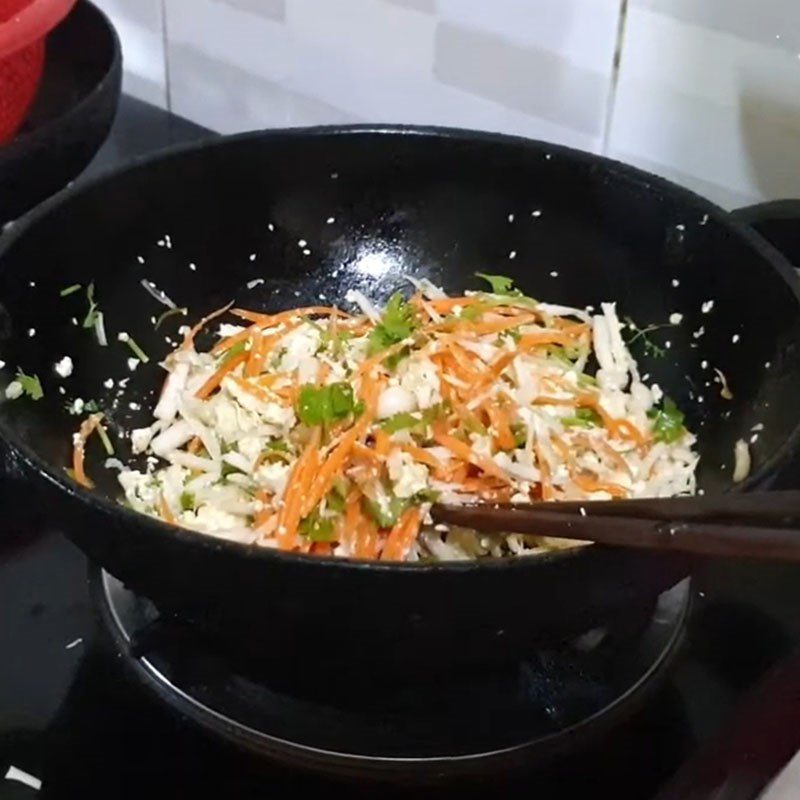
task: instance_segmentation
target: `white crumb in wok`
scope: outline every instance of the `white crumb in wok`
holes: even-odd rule
[[[702,304],[701,308],[702,314],[706,314],[710,313],[714,306],[714,300],[708,300]]]
[[[555,278],[559,276],[559,275],[558,271],[554,270],[549,273],[551,278],[552,277]]]
[[[133,411],[137,411],[141,409],[141,405],[138,403],[131,401],[128,405],[129,409]]]
[[[161,239],[160,239],[155,243],[160,247],[164,247],[167,245],[166,244],[165,240]]]
[[[751,431],[756,431],[756,432],[765,430],[764,429],[764,424],[762,423],[756,423],[758,424],[754,424],[751,428]]]
[[[35,791],[39,791],[42,786],[42,780],[20,769],[13,765],[8,767],[4,780],[15,781],[29,787]]]
[[[509,223],[513,223],[515,218],[515,215],[512,213],[510,213],[507,218]]]
[[[664,345],[666,349],[670,349],[671,347],[671,342],[670,340],[666,340]]]
[[[127,343],[130,339],[130,337],[128,333],[124,331],[120,331],[122,332],[119,332],[117,337],[118,341],[125,343]]]
[[[734,334],[731,339],[732,343],[734,344],[738,343],[740,339],[740,335],[738,334]]]
[[[584,507],[580,507],[579,511],[580,511],[581,516],[587,516],[586,511]]]
[[[71,323],[73,326],[77,326],[78,325],[78,321],[77,318],[73,317],[71,319]]]
[[[676,288],[680,285],[680,283],[679,279],[675,278],[673,278],[671,282],[672,286]]]
[[[261,278],[257,278],[247,282],[245,286],[249,289],[253,289],[257,286],[265,283],[265,279]]]
[[[157,319],[155,316],[151,316],[150,319],[151,324],[156,325],[157,323]]]
[[[6,364],[6,362],[2,360],[0,360],[0,369],[1,369],[5,368]]]
[[[136,370],[140,363],[141,363],[139,359],[134,357],[127,358],[127,364],[128,370],[132,372]]]
[[[269,231],[273,232],[275,229],[275,227],[273,223],[268,223],[267,227]]]
[[[302,251],[303,255],[305,255],[307,256],[311,254],[311,250],[308,248],[304,248]]]
[[[190,262],[188,266],[191,271],[196,271],[197,267],[197,266],[194,262]]]
[[[754,433],[750,438],[750,444],[755,444],[759,438],[759,434],[758,433]]]
[[[304,239],[299,239],[298,242],[298,246],[301,248],[305,248],[308,244],[306,240]]]
[[[683,318],[682,313],[674,312],[670,315],[669,320],[670,324],[674,325],[678,325],[682,322]]]
[[[252,262],[256,260],[256,253],[251,253],[249,256],[249,260]]]
[[[535,218],[538,218],[542,216],[542,211],[537,209],[537,210],[532,211],[531,216]]]
[[[34,328],[30,328],[28,331],[28,336],[31,338],[35,337],[36,333],[36,329]]]
[[[705,214],[698,223],[703,226],[706,225],[709,219],[709,215]]]
[[[80,415],[84,412],[85,402],[81,397],[76,397],[72,402],[67,410],[70,414],[75,416]]]
[[[64,395],[66,394],[66,389],[62,386],[58,386],[58,390],[59,394]]]
[[[518,253],[514,250],[513,250],[509,252],[508,257],[511,260],[515,259],[517,254]]]
[[[684,224],[680,223],[675,225],[676,230],[683,232],[686,229]]]
[[[65,648],[66,650],[70,650],[74,648],[83,642],[83,638],[79,637],[66,645]]]
[[[74,366],[70,356],[65,356],[54,365],[55,372],[61,377],[66,378],[72,374]]]
[[[35,281],[31,281],[30,280],[29,285],[31,288],[35,288],[36,284]]]
[[[768,361],[764,363],[764,365],[765,369],[769,369],[771,366],[771,362]]]
[[[112,389],[114,386],[114,381],[112,378],[108,378],[108,379],[104,381],[104,387],[108,389]]]
[[[337,172],[333,172],[330,174],[330,178],[334,180],[338,179],[339,175],[339,173]]]
[[[705,330],[704,326],[699,326],[701,327],[692,333],[693,338],[697,339],[701,338],[704,334]]]
[[[9,400],[15,400],[22,396],[23,392],[23,387],[21,383],[15,380],[8,384],[5,389],[5,397]]]
[[[752,462],[748,445],[744,440],[740,439],[736,441],[734,448],[734,468],[732,480],[737,483],[746,479],[750,473]]]
[[[326,224],[332,224],[335,222],[335,218],[332,216],[331,216],[326,219]]]
[[[707,369],[709,365],[709,363],[707,360],[703,360],[702,362],[701,360],[701,368],[703,369]]]
[[[140,265],[141,265],[145,264],[145,260],[141,255],[137,255],[137,260]]]

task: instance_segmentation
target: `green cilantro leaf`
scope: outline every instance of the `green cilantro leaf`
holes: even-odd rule
[[[187,491],[183,491],[180,496],[180,505],[183,511],[190,511],[194,510],[196,500],[194,494]]]
[[[602,420],[598,413],[592,409],[588,408],[578,408],[574,415],[562,418],[562,424],[566,427],[579,427],[588,428],[600,426]]]
[[[326,425],[345,418],[356,411],[356,407],[352,387],[348,383],[340,382],[321,387],[309,384],[302,387],[299,396],[296,410],[298,417],[302,423],[309,426],[318,425]]]
[[[512,296],[523,296],[520,290],[513,287],[513,279],[500,275],[494,275],[482,273],[475,273],[477,277],[489,282],[492,294]]]
[[[99,313],[99,307],[95,300],[95,285],[93,281],[87,286],[86,294],[89,306],[87,313],[81,326],[86,329],[90,329],[95,326]]]
[[[647,415],[653,422],[653,435],[656,440],[668,444],[677,441],[685,432],[684,422],[685,416],[678,408],[671,398],[665,396],[661,408],[652,408]]]
[[[317,542],[328,542],[334,540],[334,529],[333,520],[321,517],[316,509],[301,521],[298,528],[300,534],[306,536],[310,541]]]
[[[363,502],[364,509],[380,528],[390,528],[394,526],[403,512],[410,504],[410,498],[399,498],[392,495],[386,504],[382,504],[370,498],[364,497]]]
[[[404,300],[401,292],[396,292],[389,298],[380,324],[375,327],[369,335],[368,344],[368,354],[373,355],[409,337],[418,325],[418,319],[412,306]]]
[[[40,380],[37,375],[27,375],[20,369],[16,373],[15,380],[22,386],[22,392],[34,401],[40,400],[44,395]]]

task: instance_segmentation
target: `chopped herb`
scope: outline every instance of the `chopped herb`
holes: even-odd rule
[[[481,317],[491,306],[489,304],[481,302],[476,302],[464,308],[460,313],[459,317],[469,321],[475,321]]]
[[[423,503],[434,503],[438,501],[441,493],[435,489],[426,488],[415,494],[413,498],[414,503],[418,504]]]
[[[97,431],[107,455],[113,456],[115,451],[108,435],[105,428],[102,424],[97,424]]]
[[[401,292],[396,292],[388,300],[381,322],[371,332],[368,339],[368,354],[373,355],[409,337],[417,327],[418,321],[413,307],[404,300]]]
[[[60,291],[60,297],[66,297],[78,291],[82,288],[82,285],[78,283],[64,288]]]
[[[655,358],[662,358],[666,356],[666,350],[655,343],[648,335],[653,332],[669,326],[668,324],[655,324],[640,328],[633,321],[630,317],[625,317],[625,322],[628,328],[634,334],[626,341],[629,347],[641,339],[645,354]]]
[[[352,387],[348,383],[338,382],[322,387],[317,387],[311,384],[302,386],[297,405],[297,413],[301,422],[306,425],[328,425],[335,421],[343,419],[355,412],[356,408]]]
[[[160,315],[156,321],[154,328],[156,331],[160,326],[164,322],[169,318],[176,315],[184,315],[184,316],[188,313],[188,309],[184,307],[185,308],[179,308],[169,309]]]
[[[277,452],[281,452],[285,453],[289,451],[288,444],[283,440],[274,440],[266,443],[266,449]]]
[[[513,287],[513,279],[500,275],[493,275],[482,273],[475,273],[477,277],[481,278],[489,283],[491,288],[491,292],[498,295],[516,297],[521,297],[525,295],[518,289]]]
[[[336,492],[332,491],[328,494],[326,503],[329,510],[338,513],[345,511],[345,498]]]
[[[44,394],[40,380],[37,375],[27,375],[19,368],[14,379],[22,386],[22,393],[26,395],[32,400],[37,401],[43,398]]]
[[[653,408],[646,414],[653,422],[653,435],[656,440],[669,444],[678,440],[685,432],[684,422],[685,416],[678,408],[671,398],[665,396],[661,408]]]
[[[338,331],[332,335],[328,330],[324,330],[321,339],[321,348],[330,350],[332,355],[337,356],[341,355],[345,342],[349,341],[354,335],[348,331]]]
[[[299,534],[306,536],[311,542],[328,542],[333,540],[334,536],[334,525],[331,519],[321,517],[316,509],[301,521],[298,528]]]
[[[223,460],[221,470],[221,477],[224,479],[233,474],[237,473],[241,473],[241,470],[237,467]]]
[[[227,351],[222,359],[221,364],[225,364],[246,351],[247,341],[240,341],[230,347]]]
[[[85,402],[83,407],[86,412],[92,413],[96,413],[100,410],[97,402],[93,400],[90,400]]]
[[[405,412],[401,412],[390,417],[384,420],[381,424],[383,430],[390,434],[406,429],[414,428],[422,422],[421,418],[411,413]]]
[[[402,360],[406,358],[410,355],[410,348],[406,347],[384,359],[383,363],[385,367],[391,371],[394,371]]]
[[[99,307],[95,300],[95,285],[93,281],[87,286],[86,294],[89,306],[87,313],[81,326],[86,329],[90,329],[96,327],[99,311]]]
[[[381,423],[381,427],[390,434],[406,429],[410,429],[414,432],[419,434],[424,433],[426,428],[443,415],[443,408],[439,403],[425,410],[420,414],[414,414],[406,412],[402,412],[394,415],[386,419]]]
[[[600,426],[602,420],[598,413],[594,410],[589,408],[578,408],[574,415],[562,418],[562,424],[566,427],[579,427],[588,428]]]
[[[196,499],[194,494],[187,491],[183,491],[180,496],[180,506],[183,511],[190,511],[194,510],[195,506]]]
[[[578,375],[577,379],[579,386],[584,387],[597,387],[597,380],[594,376],[584,373]]]
[[[366,497],[363,498],[363,503],[364,509],[380,528],[390,528],[394,526],[403,512],[410,505],[410,498],[399,498],[392,495],[387,503],[383,504]]]
[[[123,341],[130,349],[139,360],[143,363],[149,363],[149,358],[147,355],[131,336],[127,336]]]
[[[527,439],[527,429],[525,425],[518,422],[513,422],[510,426],[514,441],[515,448],[523,447],[526,443]]]

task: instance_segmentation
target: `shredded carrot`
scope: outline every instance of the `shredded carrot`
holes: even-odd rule
[[[576,472],[570,476],[574,484],[583,491],[592,493],[602,491],[618,498],[626,498],[629,492],[623,487],[617,484],[608,482],[601,482],[594,478]]]
[[[85,468],[85,446],[90,436],[100,425],[103,415],[101,414],[93,414],[81,423],[76,439],[73,445],[72,464],[73,476],[76,482],[88,489],[94,488],[94,482],[86,475]]]
[[[191,454],[196,454],[200,449],[202,445],[202,441],[199,437],[195,436],[189,441],[187,447],[187,451]]]
[[[163,520],[170,524],[176,524],[176,519],[163,493],[159,494],[158,508],[159,514]]]
[[[486,410],[495,433],[494,440],[498,448],[502,450],[509,450],[514,448],[515,442],[513,434],[510,425],[510,418],[508,412],[496,402],[489,402],[482,405]]]
[[[434,426],[433,439],[439,444],[451,451],[455,456],[463,461],[473,464],[485,472],[498,478],[507,484],[509,479],[503,470],[492,461],[473,452],[472,448],[466,443],[444,432],[439,425]]]
[[[257,326],[253,326],[244,329],[236,333],[224,338],[217,342],[211,350],[212,355],[219,355],[227,351],[236,345],[251,340],[254,336],[260,332]]]
[[[194,395],[200,399],[205,399],[219,387],[225,377],[243,363],[247,359],[248,355],[245,351],[226,360],[220,367],[198,390]]]
[[[422,516],[419,507],[412,507],[403,514],[389,534],[384,545],[380,560],[403,560],[409,549],[416,539],[420,528]]]
[[[542,499],[546,501],[554,499],[554,490],[552,485],[550,465],[544,457],[540,443],[537,441],[534,445],[534,451],[541,478],[541,491]]]
[[[190,330],[184,337],[182,349],[187,349],[193,346],[196,335],[211,321],[229,311],[233,304],[233,300],[231,302],[205,316],[194,326]]]
[[[375,441],[375,451],[378,456],[385,457],[388,455],[391,447],[391,440],[388,434],[382,428],[377,428],[373,434]]]
[[[441,462],[434,456],[423,448],[412,444],[401,444],[400,448],[407,453],[416,461],[426,465],[432,469],[437,470],[441,470],[443,466]]]
[[[289,478],[284,495],[283,504],[279,512],[276,527],[277,540],[280,548],[285,550],[292,549],[297,543],[297,528],[302,517],[301,508],[304,493],[306,492],[317,465],[320,436],[320,428],[315,428],[308,443],[295,464]]]
[[[263,361],[262,347],[264,338],[260,330],[254,333],[248,359],[245,368],[244,375],[250,378],[257,375],[261,372]]]

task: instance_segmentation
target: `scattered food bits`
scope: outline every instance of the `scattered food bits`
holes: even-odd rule
[[[305,255],[307,256],[311,254],[311,250],[307,248],[304,248],[302,251],[303,255]]]
[[[558,271],[554,270],[549,273],[550,277],[557,278],[559,275]]]
[[[108,389],[112,389],[114,385],[114,380],[110,378],[105,381],[104,382],[104,387]]]
[[[674,325],[678,325],[682,322],[683,318],[683,314],[675,312],[670,315],[669,320],[670,324]]]
[[[515,218],[515,215],[512,213],[510,213],[507,218],[509,223],[513,223]]]
[[[702,304],[701,308],[702,314],[706,314],[710,313],[714,306],[714,300],[708,300]]]
[[[54,368],[56,372],[60,377],[65,378],[69,377],[72,374],[74,365],[72,359],[68,356],[64,356],[60,361],[56,362]]]
[[[141,255],[137,255],[137,260],[140,265],[141,265],[145,264],[145,260]]]
[[[765,369],[769,369],[771,366],[771,362],[767,361],[764,365]]]
[[[141,408],[140,404],[139,404],[135,402],[130,402],[128,405],[129,409],[133,411],[137,411]]]
[[[121,342],[126,343],[130,340],[130,335],[126,332],[123,331],[118,334],[117,340]]]
[[[5,389],[5,397],[9,400],[15,400],[21,397],[23,393],[23,387],[20,381],[15,380],[8,384]]]
[[[275,229],[275,227],[273,223],[268,223],[267,227],[270,232],[273,232]]]
[[[135,371],[141,362],[138,358],[132,357],[127,359],[127,364],[128,368],[131,372]]]
[[[31,338],[35,337],[36,333],[36,329],[34,328],[30,328],[28,331],[28,336]]]
[[[326,224],[332,224],[335,222],[335,218],[332,216],[331,216],[326,219]]]
[[[256,253],[252,253],[249,255],[249,259],[252,263],[253,262],[256,260]]]
[[[513,250],[509,252],[508,257],[511,260],[515,259],[517,254],[517,252]]]
[[[535,218],[538,218],[542,216],[542,211],[537,209],[537,210],[532,211],[531,216]]]
[[[197,267],[195,263],[194,262],[190,262],[189,265],[189,269],[192,271],[196,271]]]
[[[686,230],[685,225],[681,223],[675,225],[676,230],[680,231],[682,232]]]
[[[671,285],[676,288],[680,285],[680,283],[679,279],[675,278],[673,278],[671,282]]]
[[[734,334],[731,339],[732,343],[735,344],[739,342],[740,338],[739,334]]]
[[[65,647],[66,650],[70,650],[76,647],[83,642],[83,638],[79,637],[68,644]]]
[[[750,437],[750,444],[754,444],[758,441],[759,435],[757,432]]]
[[[0,369],[6,368],[5,367],[7,362],[0,360]]]
[[[31,281],[30,280],[29,285],[31,288],[35,288],[36,284],[35,281]]]
[[[705,214],[702,218],[699,223],[701,226],[705,226],[707,223],[709,219],[709,214]]]

